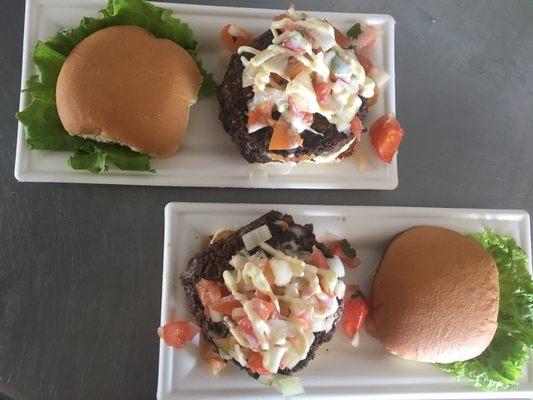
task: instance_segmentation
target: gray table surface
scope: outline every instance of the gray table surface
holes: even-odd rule
[[[399,188],[394,191],[235,190],[110,186],[97,185],[16,183],[13,173],[17,124],[14,118],[18,106],[22,48],[24,4],[23,0],[2,0],[0,15],[0,392],[18,399],[146,399],[155,397],[159,340],[154,332],[159,323],[162,262],[163,206],[170,201],[289,203],[505,208],[533,209],[533,1],[442,1],[326,0],[300,1],[300,9],[392,14],[396,20],[397,113],[406,132],[399,159]],[[287,1],[202,1],[198,3],[285,8]]]

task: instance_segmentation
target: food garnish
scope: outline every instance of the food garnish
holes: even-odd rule
[[[202,66],[197,54],[198,45],[189,26],[177,18],[172,17],[171,10],[156,7],[144,0],[109,0],[108,6],[100,11],[100,18],[85,17],[77,28],[64,30],[48,40],[38,42],[33,55],[33,60],[40,73],[31,77],[26,84],[25,91],[31,95],[32,101],[25,109],[17,114],[17,118],[24,126],[27,146],[31,149],[74,151],[67,164],[74,169],[88,170],[96,173],[104,171],[112,164],[123,170],[154,172],[150,164],[150,157],[118,144],[104,143],[69,135],[62,126],[57,110],[55,95],[56,84],[62,65],[75,46],[92,34],[104,28],[117,25],[135,25],[146,29],[159,38],[170,39],[188,51],[197,63],[203,77],[203,81],[199,96],[204,96],[215,91],[216,85],[211,75]]]

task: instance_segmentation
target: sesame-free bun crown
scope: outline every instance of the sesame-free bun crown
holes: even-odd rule
[[[392,240],[384,254],[374,279],[371,295],[372,312],[378,337],[388,350],[399,357],[416,361],[446,363],[471,359],[481,354],[493,339],[497,326],[499,299],[498,270],[490,254],[473,239],[452,230],[431,226],[417,226],[401,233]]]
[[[196,102],[202,79],[198,66],[186,50],[170,40],[156,38],[151,32],[136,26],[125,25],[105,28],[92,34],[77,45],[64,62],[57,81],[56,94],[57,107],[62,124],[69,134],[81,136],[99,141],[123,144],[136,151],[158,158],[168,157],[178,150],[187,127],[190,106]]]

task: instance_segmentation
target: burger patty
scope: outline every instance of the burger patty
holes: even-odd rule
[[[206,249],[196,254],[188,263],[185,270],[180,276],[181,281],[184,288],[189,308],[202,332],[205,339],[218,354],[218,350],[213,339],[226,337],[230,334],[229,330],[223,322],[216,323],[211,321],[205,316],[204,309],[195,287],[196,283],[203,279],[223,282],[223,272],[231,267],[229,263],[233,255],[245,247],[241,238],[243,234],[263,225],[267,225],[272,235],[271,239],[266,242],[273,247],[280,250],[289,249],[296,245],[299,250],[312,252],[313,246],[317,246],[326,257],[330,257],[330,253],[324,244],[317,241],[313,232],[313,224],[301,225],[295,224],[293,218],[289,215],[275,211],[271,211],[226,237],[209,245]],[[304,368],[315,356],[316,352],[320,345],[331,340],[342,311],[342,302],[340,300],[332,330],[328,331],[314,332],[315,339],[310,348],[306,358],[302,360],[292,369],[285,368],[277,372],[288,375]],[[256,380],[259,375],[253,372],[246,367],[242,367],[237,361],[232,360],[237,366],[244,370]]]
[[[233,54],[223,80],[217,91],[217,97],[219,104],[219,117],[227,134],[229,134],[243,157],[250,163],[264,163],[272,161],[300,161],[312,159],[316,156],[336,152],[351,141],[353,142],[349,149],[342,153],[338,158],[344,158],[353,153],[356,144],[353,134],[340,132],[336,129],[336,125],[331,123],[323,116],[317,113],[313,114],[313,120],[312,129],[324,135],[318,135],[308,130],[302,131],[303,146],[290,150],[280,150],[272,151],[268,149],[273,130],[272,127],[266,127],[249,134],[247,127],[248,117],[248,102],[252,100],[254,93],[252,87],[242,88],[242,76],[244,67],[241,61],[241,55]],[[268,30],[250,43],[250,46],[262,51],[271,44],[273,39],[272,32]],[[366,104],[367,100],[361,97],[362,104],[357,115],[362,121],[365,116],[368,108]],[[248,53],[241,54],[249,59],[254,55]],[[276,119],[280,116],[273,113],[273,118]]]

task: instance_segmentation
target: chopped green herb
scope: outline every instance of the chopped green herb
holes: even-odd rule
[[[342,248],[346,256],[350,258],[355,258],[357,255],[356,251],[345,238],[342,242]]]
[[[355,40],[359,37],[358,36],[362,33],[362,30],[361,23],[357,22],[359,23],[355,23],[347,32],[347,35],[350,39]]]

